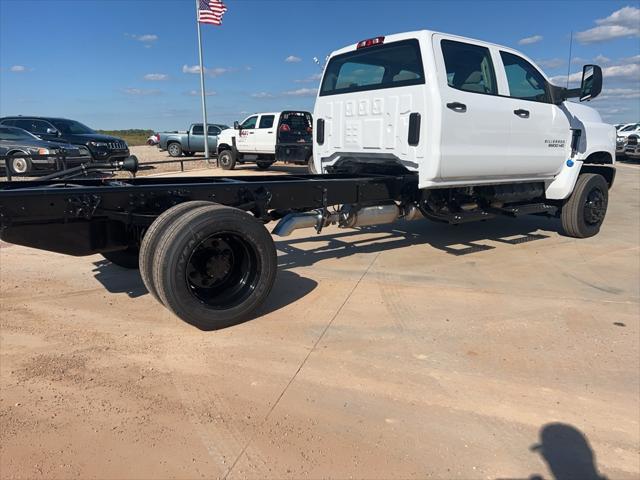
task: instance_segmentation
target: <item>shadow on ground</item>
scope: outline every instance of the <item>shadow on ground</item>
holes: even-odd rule
[[[582,432],[571,425],[560,423],[551,423],[544,426],[540,432],[540,443],[532,446],[530,450],[539,453],[546,463],[554,480],[607,480],[598,472],[594,453],[586,437]],[[541,480],[545,478],[538,474],[530,475],[529,480]]]
[[[534,216],[516,219],[497,219],[485,222],[465,224],[456,226],[425,221],[401,222],[391,225],[368,227],[336,233],[315,235],[311,229],[309,237],[277,241],[276,246],[283,255],[279,256],[279,269],[289,269],[304,266],[309,266],[326,259],[347,257],[354,254],[378,252],[406,247],[412,245],[422,245],[429,246],[455,256],[462,256],[499,248],[494,245],[487,244],[488,241],[509,245],[515,245],[549,238],[549,234],[535,233],[539,230],[558,230],[560,226],[558,220]],[[311,248],[298,246],[312,242],[322,242],[320,246]],[[365,238],[355,238],[363,233],[370,234]]]
[[[253,318],[270,313],[291,304],[310,293],[317,285],[317,281],[301,276],[294,272],[283,270],[279,270],[277,275],[275,283],[269,296],[265,302],[256,312]],[[136,298],[149,293],[140,276],[139,271],[120,267],[107,260],[94,261],[94,276],[110,293],[119,294],[126,294],[131,298]]]

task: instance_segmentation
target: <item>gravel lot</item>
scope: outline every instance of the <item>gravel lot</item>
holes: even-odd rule
[[[640,478],[640,166],[621,164],[611,197],[608,217],[599,236],[581,241],[558,235],[558,221],[537,217],[453,226],[422,221],[356,230],[325,229],[321,235],[302,231],[278,243],[280,268],[274,292],[254,320],[220,331],[202,332],[180,321],[157,304],[145,290],[137,272],[125,271],[98,256],[74,258],[6,244],[0,244],[0,470],[2,478],[525,478],[595,478],[596,472],[611,479]],[[191,174],[222,174],[211,167]]]

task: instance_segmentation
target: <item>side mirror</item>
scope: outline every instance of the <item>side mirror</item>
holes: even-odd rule
[[[59,136],[60,134],[61,133],[57,130],[53,128],[48,128],[47,127],[46,132],[48,135],[52,135]]]
[[[239,123],[238,121],[234,121],[233,126],[233,127],[235,130],[239,130],[240,128]]]
[[[582,79],[580,90],[580,102],[595,99],[600,93],[602,89],[602,71],[600,67],[596,65],[584,65]]]

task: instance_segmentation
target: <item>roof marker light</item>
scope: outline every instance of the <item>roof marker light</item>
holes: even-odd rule
[[[374,38],[368,39],[358,42],[357,47],[357,49],[365,48],[377,45],[380,45],[384,43],[385,36],[379,36]]]

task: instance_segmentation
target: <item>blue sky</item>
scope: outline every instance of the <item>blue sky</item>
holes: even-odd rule
[[[561,85],[566,78],[570,30],[574,32],[572,73],[579,72],[583,62],[595,61],[605,69],[605,92],[592,103],[610,123],[640,120],[640,3],[608,1],[498,1],[440,2],[432,1],[275,1],[225,0],[229,9],[222,27],[202,25],[210,122],[229,123],[252,112],[296,108],[312,110],[320,70],[312,57],[323,59],[330,51],[369,37],[410,30],[430,29],[482,39],[517,48],[535,60]],[[199,78],[193,67],[198,65],[194,0],[0,0],[0,115],[19,114],[54,115],[77,119],[95,128],[114,129],[134,128],[181,129],[200,119]]]

